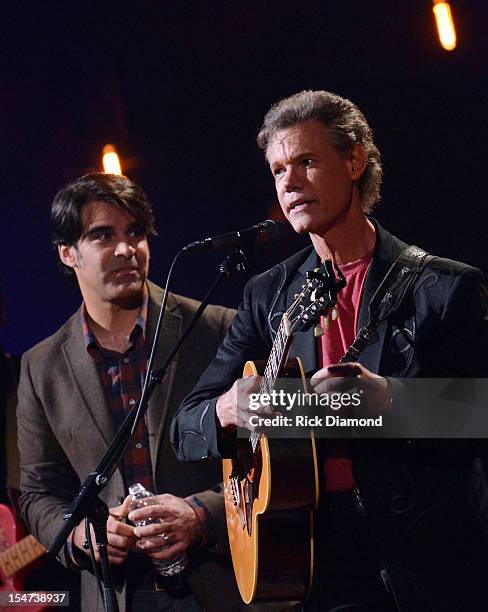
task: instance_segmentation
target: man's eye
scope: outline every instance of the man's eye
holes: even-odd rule
[[[274,168],[272,172],[275,177],[279,176],[280,175],[284,172],[284,169],[282,168]]]
[[[106,232],[103,232],[96,235],[95,234],[95,239],[99,241],[104,242],[108,241],[110,238],[110,233]]]
[[[302,160],[302,164],[306,167],[308,167],[312,165],[313,164],[313,160],[309,158],[307,158]]]
[[[138,238],[136,237],[141,237],[145,236],[145,231],[141,228],[134,228],[128,232],[128,236]]]

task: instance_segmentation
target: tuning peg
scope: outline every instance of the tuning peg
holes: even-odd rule
[[[325,332],[323,328],[320,324],[316,324],[314,328],[314,337],[316,337],[317,338],[323,336]]]
[[[331,317],[332,321],[335,321],[338,317],[338,312],[336,308],[337,307],[334,307],[331,312]]]

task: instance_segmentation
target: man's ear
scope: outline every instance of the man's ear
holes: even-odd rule
[[[351,148],[350,157],[350,164],[351,180],[356,181],[360,179],[364,172],[367,164],[367,157],[365,149],[362,144],[356,144]]]
[[[63,264],[69,267],[75,269],[78,265],[78,259],[76,256],[76,247],[72,245],[71,246],[63,244],[58,246],[58,254],[60,259]]]

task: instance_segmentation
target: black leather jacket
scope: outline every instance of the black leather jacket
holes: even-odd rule
[[[355,443],[353,451],[354,476],[362,492],[381,551],[402,610],[424,610],[434,601],[434,610],[470,609],[447,586],[457,584],[461,593],[472,591],[474,600],[488,602],[488,546],[476,506],[472,502],[472,466],[474,453],[470,441],[360,440]],[[451,260],[435,258],[427,264],[416,284],[412,298],[378,328],[379,339],[364,351],[359,361],[372,371],[390,378],[396,393],[402,378],[488,377],[485,355],[487,343],[487,295],[482,273],[477,269]],[[172,443],[179,460],[191,461],[232,455],[233,448],[224,442],[215,414],[216,399],[239,378],[246,360],[267,359],[280,318],[305,281],[304,274],[318,264],[316,252],[310,247],[249,281],[237,315],[215,358],[174,417],[171,429]],[[358,329],[367,322],[370,299],[391,265],[406,245],[376,223],[377,239],[373,260],[365,282],[359,314]],[[316,344],[312,331],[296,333],[291,354],[300,356],[308,373],[318,370]]]

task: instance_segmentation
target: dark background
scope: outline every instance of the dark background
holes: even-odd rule
[[[381,0],[310,0],[306,2],[135,2],[127,3],[27,2],[1,5],[0,95],[2,251],[0,290],[9,302],[9,318],[0,336],[0,343],[11,352],[21,352],[54,331],[79,304],[79,294],[61,278],[49,240],[48,209],[57,187],[87,171],[100,169],[100,150],[107,141],[117,146],[123,158],[125,173],[142,185],[155,205],[160,236],[152,245],[152,279],[162,284],[171,259],[179,247],[195,239],[253,224],[268,217],[275,200],[272,181],[254,139],[266,111],[275,100],[306,88],[330,90],[352,99],[360,106],[373,126],[385,167],[383,201],[375,215],[390,231],[435,253],[469,262],[488,271],[486,245],[487,90],[486,75],[488,10],[484,1],[453,1],[452,6],[458,30],[458,48],[450,53],[441,50],[436,35],[430,0],[400,2]],[[199,299],[213,276],[218,258],[203,255],[187,259],[179,265],[173,289]],[[234,305],[238,302],[244,278],[236,278],[214,301]]]

